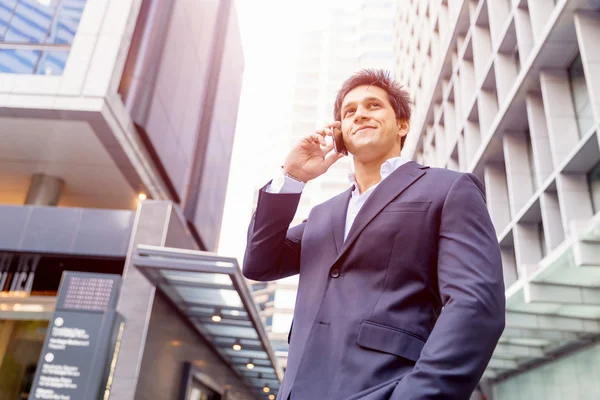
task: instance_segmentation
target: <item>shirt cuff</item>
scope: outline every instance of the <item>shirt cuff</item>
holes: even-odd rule
[[[274,194],[297,194],[302,192],[305,186],[305,183],[295,180],[285,175],[282,169],[280,169],[278,174],[266,188],[266,192]]]

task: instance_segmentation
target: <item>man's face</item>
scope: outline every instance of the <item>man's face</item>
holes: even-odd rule
[[[392,154],[391,157],[400,155],[400,139],[408,133],[409,125],[407,121],[397,120],[395,113],[389,101],[387,92],[383,89],[372,85],[361,85],[348,92],[342,102],[341,111],[341,120],[344,142],[349,152],[358,160],[364,162],[370,162]]]

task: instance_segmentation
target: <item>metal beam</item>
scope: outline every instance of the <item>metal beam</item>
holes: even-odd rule
[[[510,370],[517,369],[519,365],[516,361],[510,360],[506,360],[502,359],[492,358],[488,364],[488,368],[494,369],[497,370]]]
[[[600,320],[594,319],[587,319],[572,317],[568,317],[552,315],[526,313],[511,311],[507,311],[506,316],[506,326],[513,328],[529,328],[545,330],[551,330],[567,332],[588,333],[600,333]]]
[[[539,339],[553,342],[574,341],[580,339],[578,334],[570,332],[565,332],[553,330],[520,328],[510,327],[506,327],[502,335],[503,338],[513,339]]]
[[[485,370],[483,375],[482,378],[485,379],[495,379],[497,376],[498,375],[496,371],[490,368],[489,368]]]
[[[526,303],[542,303],[564,305],[562,304],[575,305],[581,305],[600,306],[600,288],[584,287],[576,286],[529,282],[524,287],[524,298]]]
[[[167,285],[187,287],[191,287],[199,289],[203,289],[218,290],[220,289],[225,290],[235,290],[232,284],[228,285],[229,284],[213,283],[203,283],[185,282],[183,281],[162,279],[159,284]]]
[[[510,344],[498,344],[494,352],[494,356],[503,354],[514,357],[534,358],[538,358],[545,357],[545,354],[542,348],[534,346],[530,346]]]
[[[247,310],[243,307],[228,306],[216,305],[202,302],[198,303],[194,302],[187,302],[183,302],[178,304],[185,310],[190,307],[209,308],[214,308],[212,309],[223,311],[223,310],[234,311],[238,311],[243,312],[247,314]],[[188,313],[186,310],[186,314]]]
[[[181,259],[161,257],[154,257],[135,255],[133,258],[133,262],[136,267],[153,268],[167,268],[173,271],[196,272],[223,274],[232,274],[235,267],[231,267],[214,263],[190,259]]]
[[[208,322],[212,322],[212,318],[215,314],[214,312],[209,314],[205,313],[189,312],[185,314],[190,318],[195,318],[204,321]],[[219,314],[223,319],[241,321],[246,321],[251,324],[248,316],[239,316],[227,314],[225,315],[219,312]]]

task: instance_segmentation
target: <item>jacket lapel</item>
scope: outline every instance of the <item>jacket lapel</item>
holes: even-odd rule
[[[424,170],[428,168],[421,165],[415,162],[411,161],[396,169],[387,179],[382,181],[367,200],[357,215],[353,223],[347,238],[338,254],[336,261],[349,249],[362,231],[382,210],[386,206],[407,188],[425,174]],[[347,201],[346,203],[343,215],[345,223],[345,216],[347,208]],[[343,241],[343,227],[341,231]]]
[[[331,215],[331,226],[337,253],[339,253],[343,245],[346,219],[347,212],[349,203],[354,186],[351,186],[349,189],[333,198],[331,204],[332,208]]]

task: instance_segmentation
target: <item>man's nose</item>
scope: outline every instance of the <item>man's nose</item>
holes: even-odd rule
[[[355,113],[354,118],[354,122],[359,122],[365,120],[367,117],[366,110],[362,107],[358,107]]]

